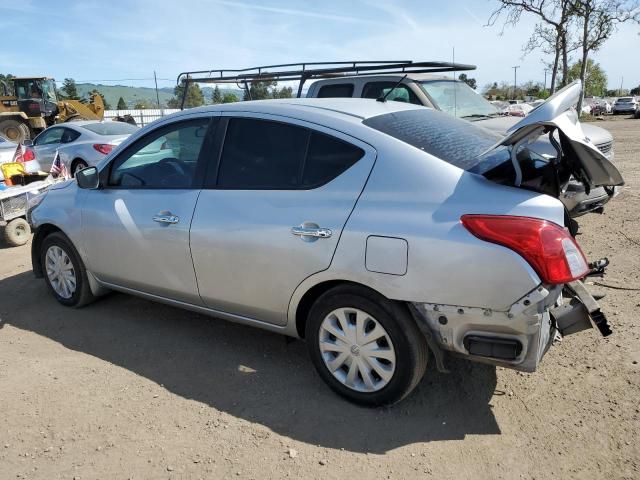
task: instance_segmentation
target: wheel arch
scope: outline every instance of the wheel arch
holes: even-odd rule
[[[69,166],[70,171],[69,173],[73,176],[75,176],[74,173],[76,165],[80,162],[82,162],[86,165],[88,165],[87,161],[80,157],[75,157],[71,162]]]
[[[65,233],[60,228],[53,224],[48,223],[39,226],[34,233],[31,248],[32,269],[37,279],[38,278],[43,278],[44,274],[42,270],[41,257],[41,248],[43,240],[49,235],[55,232]]]
[[[305,328],[308,315],[313,305],[318,298],[328,291],[338,286],[354,286],[366,289],[374,294],[386,299],[384,295],[369,286],[353,281],[338,279],[332,279],[319,282],[307,289],[296,303],[292,305],[291,311],[295,311],[295,331],[299,338],[305,338]]]

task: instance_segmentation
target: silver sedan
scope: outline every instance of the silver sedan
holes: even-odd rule
[[[208,107],[176,113],[136,133],[96,167],[85,168],[73,180],[53,186],[30,213],[36,232],[32,245],[33,273],[44,278],[52,296],[63,305],[79,308],[111,289],[306,340],[311,359],[322,379],[335,391],[354,402],[369,405],[391,404],[405,397],[422,378],[431,349],[439,369],[445,370],[446,353],[525,371],[534,371],[555,338],[596,326],[604,336],[611,332],[604,315],[581,281],[592,271],[575,238],[568,232],[563,204],[557,198],[573,172],[591,186],[623,184],[619,172],[586,137],[571,107],[582,91],[578,82],[560,91],[503,137],[438,111],[410,104],[369,99],[321,99],[269,100]],[[558,130],[560,162],[549,163],[528,148],[537,137]],[[158,141],[172,145],[163,158],[148,158],[144,150]]]
[[[95,165],[124,140],[140,129],[138,127],[121,122],[107,121],[102,122],[94,121],[78,121],[55,125],[43,131],[34,139],[31,147],[41,167],[49,172],[57,151],[62,159],[70,173],[73,177],[77,171],[88,166]]]

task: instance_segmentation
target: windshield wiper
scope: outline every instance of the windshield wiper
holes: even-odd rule
[[[498,116],[500,114],[496,113],[493,113],[489,114],[474,114],[466,115],[459,117],[464,119],[467,118],[478,118],[476,119],[485,118],[493,118]]]

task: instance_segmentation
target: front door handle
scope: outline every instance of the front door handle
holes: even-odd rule
[[[319,228],[321,227],[314,228],[304,227],[298,226],[300,227],[292,227],[291,232],[294,235],[302,237],[328,238],[332,236],[332,231],[327,228]]]
[[[175,224],[179,222],[179,217],[175,215],[169,214],[165,214],[159,213],[161,214],[154,215],[152,219],[156,222],[166,224]]]

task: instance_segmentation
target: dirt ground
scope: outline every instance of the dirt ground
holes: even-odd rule
[[[363,409],[347,403],[329,391],[314,371],[302,342],[287,343],[282,337],[119,294],[111,295],[80,311],[60,307],[47,293],[43,281],[32,278],[28,246],[13,249],[0,245],[0,478],[78,479],[176,478],[309,478],[566,479],[640,479],[640,292],[593,286],[607,295],[601,302],[615,331],[607,340],[593,330],[570,336],[548,353],[539,371],[529,375],[450,359],[450,375],[436,373],[433,361],[421,385],[408,399],[392,409]],[[590,259],[606,256],[612,261],[603,284],[640,290],[640,121],[618,118],[600,123],[615,135],[616,162],[628,182],[621,195],[610,203],[604,215],[589,215],[581,220],[580,242]]]

